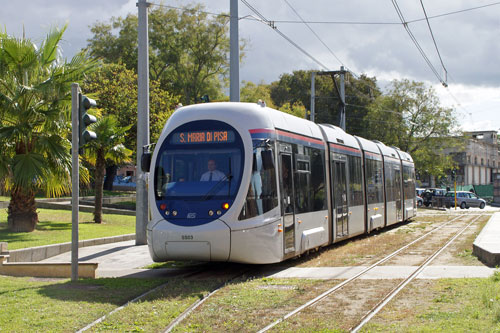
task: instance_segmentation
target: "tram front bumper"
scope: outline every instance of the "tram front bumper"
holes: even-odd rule
[[[230,253],[230,229],[223,221],[216,220],[206,224],[194,227],[178,226],[164,220],[156,223],[152,223],[148,224],[147,234],[149,251],[153,261],[160,262],[171,260],[187,260],[210,261],[227,261]]]

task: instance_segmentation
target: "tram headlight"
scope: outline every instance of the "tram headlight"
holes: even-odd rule
[[[170,215],[170,211],[166,210],[165,213],[165,215],[169,216]]]
[[[228,210],[230,206],[229,203],[223,203],[222,205],[222,209],[227,210]]]
[[[160,205],[160,210],[164,211],[167,207],[168,206],[164,203]]]
[[[213,216],[214,215],[214,211],[213,210],[209,210],[208,212],[209,216]]]
[[[221,210],[217,210],[216,214],[217,212],[217,216],[218,214],[219,216],[223,213],[222,212]]]
[[[177,211],[175,210],[173,210],[172,213],[173,216],[176,216],[177,215]]]

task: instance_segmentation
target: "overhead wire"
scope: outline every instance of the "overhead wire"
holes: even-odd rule
[[[290,8],[300,19],[304,24],[315,36],[332,55],[341,65],[345,65],[344,64],[339,58],[330,48],[320,37],[302,17],[289,2],[288,0],[283,0]]]
[[[445,82],[447,82],[447,70],[443,62],[437,43],[435,39],[434,34],[430,25],[430,24],[425,7],[423,3],[423,0],[420,0],[420,1],[424,15],[426,19],[427,25],[429,29],[435,48],[441,63],[443,69],[445,74]]]
[[[266,24],[274,30],[283,38],[312,60],[323,68],[329,70],[326,66],[281,31],[276,27],[275,23],[298,23],[305,24],[338,61],[346,68],[348,72],[362,84],[372,89],[377,89],[371,81],[361,80],[357,74],[345,66],[344,64],[308,24],[323,24],[378,25],[397,25],[402,24],[422,56],[438,79],[447,88],[447,78],[443,80],[428,58],[409,28],[408,24],[426,20],[442,65],[446,75],[449,75],[443,62],[438,49],[428,20],[451,15],[453,15],[484,8],[492,6],[500,5],[500,1],[484,5],[450,12],[431,16],[427,16],[422,0],[420,0],[425,16],[424,18],[406,21],[398,5],[396,0],[391,0],[397,12],[401,22],[371,22],[349,21],[306,21],[300,15],[291,5],[287,0],[283,0],[291,8],[300,19],[300,21],[284,20],[269,20],[264,16],[246,0],[241,0],[248,8],[258,16],[258,19],[250,15],[239,19],[256,20]],[[185,12],[185,8],[151,2],[149,4],[153,6],[169,8]],[[229,14],[217,13],[197,9],[196,12],[219,17],[229,17]],[[453,99],[466,113],[471,114],[452,93],[448,88],[448,92]],[[361,95],[366,95],[354,86],[351,87]]]
[[[246,0],[242,0],[240,1],[244,4],[253,12],[260,18],[261,22],[262,22],[269,26],[277,33],[304,54],[312,60],[323,68],[327,70],[328,70],[328,67],[327,67],[317,59],[300,46],[276,27],[274,23],[266,18]]]
[[[403,14],[397,2],[397,0],[391,0],[392,3],[402,23],[404,28],[407,32],[410,37],[410,38],[426,62],[428,66],[438,79],[441,83],[442,85],[446,87],[447,83],[441,78],[441,76],[436,69],[432,63],[429,59],[425,52],[418,42],[416,38],[413,34],[408,24],[405,19]]]

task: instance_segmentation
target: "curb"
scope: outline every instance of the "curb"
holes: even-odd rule
[[[58,255],[62,253],[71,251],[71,241],[66,243],[62,243],[29,248],[9,251],[9,256],[8,263],[21,262],[36,262]],[[79,241],[78,247],[80,248],[90,246],[106,244],[110,243],[126,241],[135,239],[135,234],[127,234],[125,235],[115,236]]]
[[[474,241],[473,246],[473,254],[477,256],[480,260],[488,266],[493,267],[500,265],[500,247],[499,243],[500,235],[500,213],[494,213],[490,219]]]

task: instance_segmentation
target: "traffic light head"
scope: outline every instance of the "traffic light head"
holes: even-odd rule
[[[96,106],[95,100],[89,98],[84,95],[80,94],[79,103],[79,147],[81,148],[88,142],[96,139],[97,137],[96,133],[91,131],[87,130],[87,126],[96,122],[97,118],[87,113],[89,109]]]

